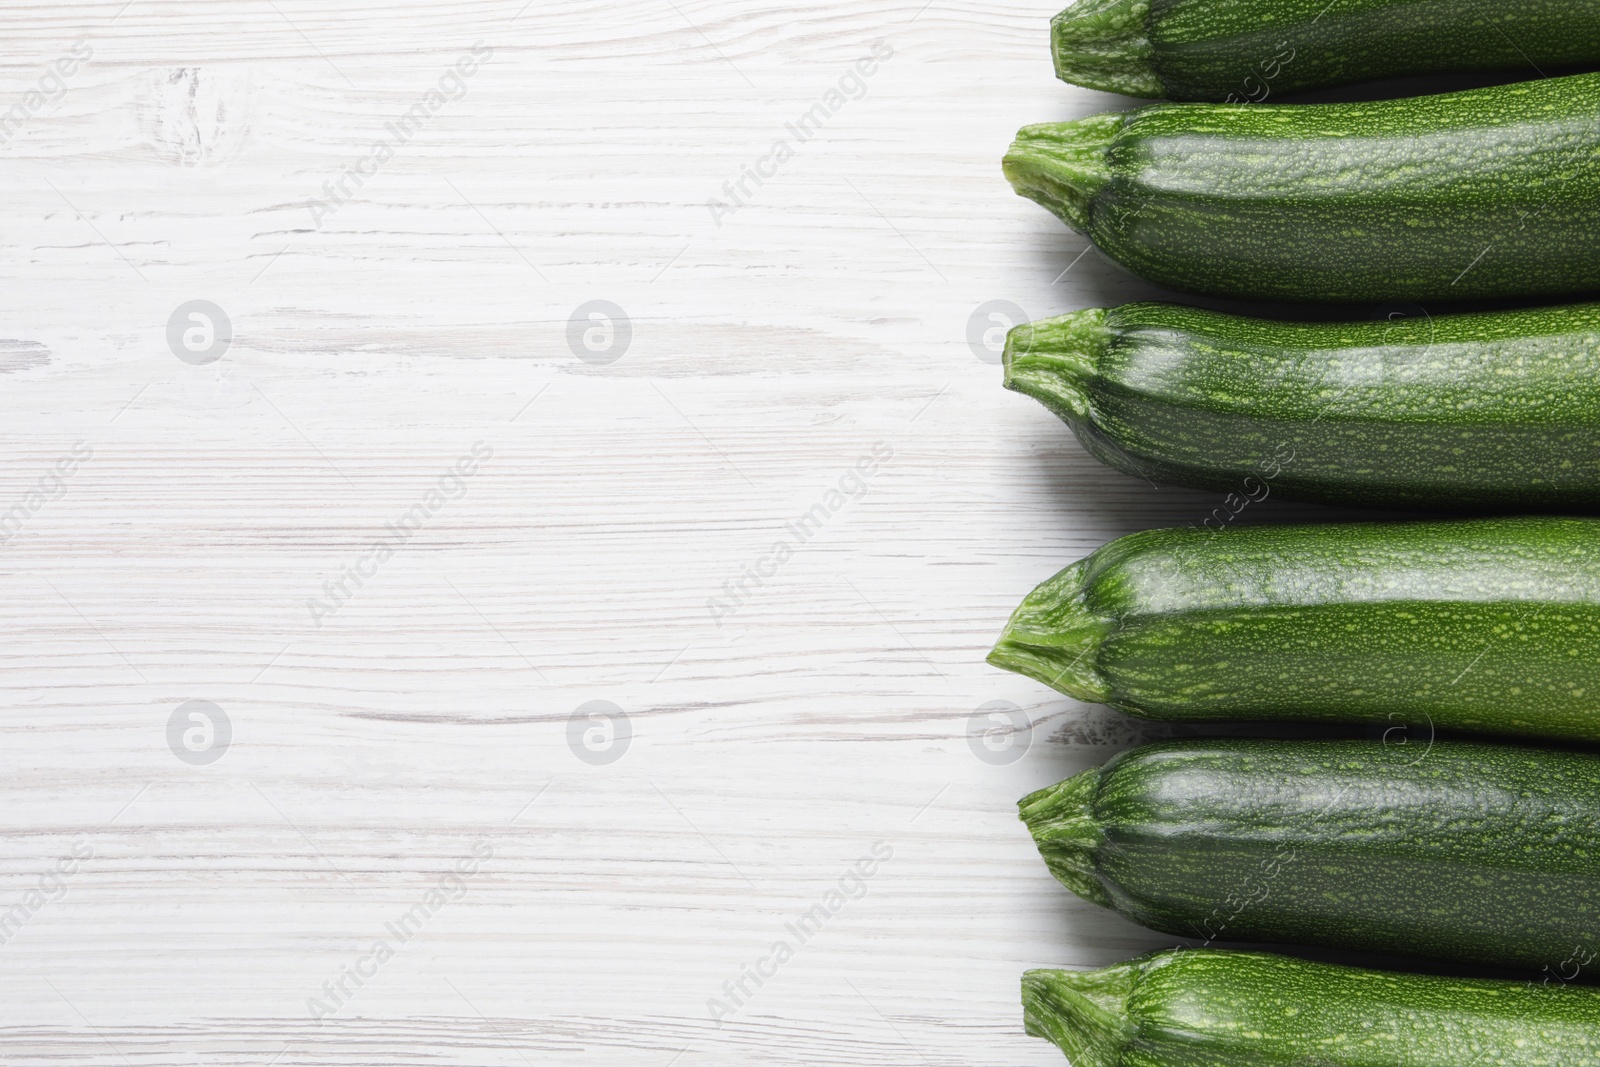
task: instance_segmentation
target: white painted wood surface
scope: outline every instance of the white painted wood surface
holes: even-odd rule
[[[1015,986],[1025,966],[1104,964],[1162,943],[1056,887],[1013,814],[1019,795],[1104,758],[1134,735],[1127,722],[986,666],[982,658],[1011,607],[1034,583],[1116,534],[1204,515],[1206,495],[1158,490],[1097,467],[1035,403],[1005,392],[966,340],[973,309],[999,298],[1039,315],[1151,295],[1006,187],[997,163],[1016,126],[1127,104],[1054,82],[1044,44],[1053,3],[478,0],[329,5],[302,0],[69,0],[0,10],[3,143],[0,508],[33,512],[0,550],[5,708],[0,756],[0,914],[18,916],[59,858],[90,853],[0,934],[0,1060],[10,1064],[1057,1064],[1057,1051],[1022,1034]],[[878,842],[893,858],[720,1027],[707,1008]],[[479,443],[493,454],[337,612],[315,624],[308,606]],[[847,76],[878,40],[893,55],[720,226],[706,207]],[[476,847],[481,868],[327,1018],[312,1018],[323,992]],[[168,348],[168,317],[197,298],[225,309],[234,339],[219,362],[195,366]],[[1029,750],[1009,765],[980,761],[967,740],[972,715],[993,700],[1014,701],[1034,723]],[[233,739],[216,762],[191,766],[168,748],[168,718],[191,699],[223,708]],[[568,347],[569,316],[592,299],[625,309],[632,341],[615,363],[588,363]],[[570,716],[592,699],[624,709],[633,735],[621,759],[591,766],[568,746]],[[875,448],[893,455],[781,566],[771,547]],[[420,100],[427,119],[336,211],[311,206]],[[773,571],[734,614],[716,620],[707,602],[754,565]],[[482,62],[439,107],[426,112],[427,95],[476,45]],[[74,448],[90,451],[45,499],[28,496]]]

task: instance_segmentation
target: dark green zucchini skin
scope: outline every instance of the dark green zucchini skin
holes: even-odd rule
[[[1251,319],[1165,304],[1145,303],[1082,312],[1015,327],[1004,356],[1006,387],[1034,396],[1070,425],[1089,453],[1110,465],[1158,483],[1212,489],[1232,494],[1240,508],[1271,496],[1348,505],[1413,508],[1590,511],[1600,508],[1600,304],[1394,321],[1304,324]]]
[[[1003,165],[1016,191],[1046,207],[1088,238],[1110,259],[1147,280],[1175,290],[1240,298],[1308,302],[1365,302],[1567,295],[1600,289],[1600,75],[1579,75],[1456,93],[1367,103],[1315,105],[1156,104],[1130,112],[1023,128]]]
[[[1175,722],[1278,721],[1431,725],[1439,729],[1600,741],[1600,519],[1503,518],[1473,521],[1163,529],[1135,533],[1112,542],[1035,589],[1014,613],[988,660],[1085,701],[1100,702],[1148,719]]]
[[[1180,948],[1151,954],[1094,971],[1033,970],[1021,980],[1025,1029],[1060,1046],[1074,1067],[1576,1067],[1600,1063],[1600,990],[1581,986],[1394,973],[1319,963],[1262,953]]]
[[[1020,801],[1020,812],[1053,874],[1072,891],[1149,928],[1198,940],[1299,943],[1486,964],[1570,972],[1600,956],[1600,757],[1583,753],[1446,741],[1397,732],[1386,741],[1181,740],[1145,745]]]
[[[1365,0],[1157,0],[1079,0],[1052,21],[1052,45],[1057,74],[1063,81],[1105,91],[1182,101],[1261,102],[1278,95],[1376,79],[1428,74],[1507,71],[1535,77],[1567,67],[1600,64],[1600,2],[1593,0]]]

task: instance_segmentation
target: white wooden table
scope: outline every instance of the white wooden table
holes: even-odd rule
[[[1138,731],[982,661],[1010,608],[1038,580],[1121,532],[1199,519],[1216,503],[1204,494],[1161,491],[1096,466],[1037,404],[1001,390],[992,355],[968,343],[976,309],[1000,299],[1035,316],[1151,295],[1006,186],[997,163],[1016,127],[1128,103],[1055,83],[1044,44],[1053,3],[875,0],[778,6],[735,0],[479,0],[330,4],[299,0],[71,0],[0,11],[0,149],[5,175],[0,341],[4,732],[0,752],[0,1060],[8,1064],[1061,1064],[1059,1052],[1021,1033],[1016,980],[1028,965],[1101,965],[1163,943],[1058,888],[1013,814],[1018,796],[1107,757]],[[1011,701],[1032,725],[995,754],[968,735],[989,702]]]

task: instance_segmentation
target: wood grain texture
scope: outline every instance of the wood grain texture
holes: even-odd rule
[[[0,946],[0,1059],[12,1064],[1058,1064],[1056,1050],[1022,1035],[1015,986],[1027,965],[1104,964],[1161,943],[1057,888],[1014,817],[1014,799],[1129,744],[1139,730],[982,662],[1009,609],[1037,581],[1119,533],[1203,516],[1215,501],[1126,479],[1092,463],[1042,409],[1001,389],[966,341],[974,308],[1004,298],[1034,316],[1150,295],[1005,186],[997,162],[1016,126],[1126,104],[1054,82],[1045,48],[1049,4],[879,0],[778,7],[737,0],[354,3],[113,1],[9,5],[0,15],[0,106],[24,109],[0,147],[8,194],[0,211],[0,508],[29,512],[1,549],[0,914],[76,848],[93,851]],[[722,1026],[707,1007],[879,841],[894,856]],[[707,207],[881,40],[894,54],[739,210],[716,222]],[[481,441],[493,456],[320,626],[307,607]],[[478,844],[492,858],[327,1019],[307,1007]],[[893,455],[731,614],[708,607],[877,446]],[[477,45],[493,54],[330,214],[312,204]],[[222,306],[235,334],[222,360],[197,367],[168,348],[168,317],[195,298]],[[168,718],[185,700],[215,701],[233,726],[224,757],[193,767],[167,747]],[[1006,766],[980,761],[967,740],[972,715],[991,700],[1014,701],[1034,724],[1026,756]],[[593,767],[569,748],[569,719],[588,700],[610,700],[630,716],[632,742],[618,761]],[[569,316],[591,299],[623,307],[633,339],[616,363],[586,363],[568,346]],[[93,51],[57,92],[48,72],[82,42]],[[56,489],[48,472],[77,446],[93,451]]]

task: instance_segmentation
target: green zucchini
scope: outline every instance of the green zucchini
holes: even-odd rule
[[[1600,304],[1393,321],[1305,324],[1249,319],[1172,305],[1147,303],[1085,311],[1015,327],[1004,350],[1005,385],[1039,400],[1068,423],[1089,453],[1111,466],[1163,484],[1218,489],[1258,502],[1270,495],[1321,502],[1375,506],[1520,509],[1593,509],[1600,504]]]
[[[1574,1067],[1600,1062],[1600,990],[1583,986],[1393,973],[1326,964],[1261,953],[1178,949],[1148,954],[1128,962],[1093,971],[1032,970],[1021,979],[1026,1032],[1050,1040],[1065,1052],[1073,1067]]]
[[[1261,102],[1274,95],[1368,80],[1425,74],[1507,71],[1542,76],[1548,71],[1600,62],[1600,2],[1589,0],[1395,0],[1281,0],[1080,0],[1052,20],[1052,45],[1057,75],[1066,82],[1104,91],[1177,100]]]
[[[1401,723],[1458,730],[1600,741],[1600,519],[1516,518],[1433,523],[1185,528],[1146,531],[1119,538],[1037,587],[1015,611],[988,660],[1085,701],[1101,702],[1137,716],[1171,722],[1266,721]]]
[[[1360,302],[1558,295],[1600,290],[1600,96],[1600,73],[1432,96],[1364,103],[1316,105],[1157,104],[1128,112],[1023,128],[1004,160],[1004,170],[1018,193],[1042,204],[1091,240],[1108,258],[1143,278],[1171,289],[1233,297],[1311,302]]]
[[[1077,894],[1150,928],[1206,941],[1284,942],[1557,971],[1576,953],[1586,964],[1600,953],[1600,755],[1440,740],[1395,732],[1387,741],[1178,740],[1145,745],[1021,800],[1019,810],[1052,873]]]

